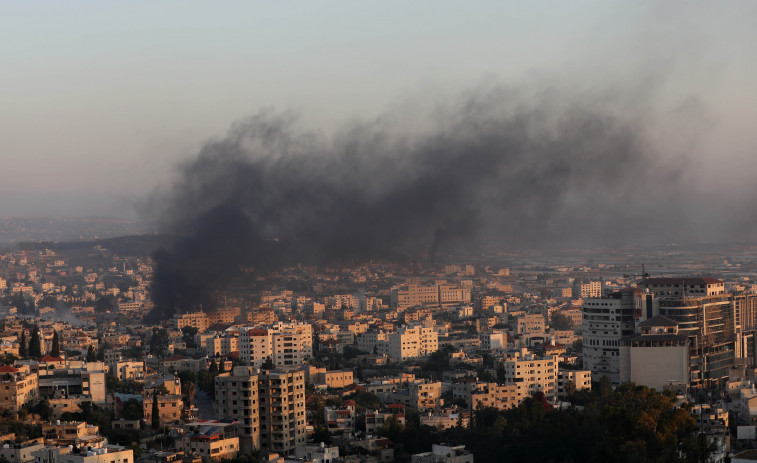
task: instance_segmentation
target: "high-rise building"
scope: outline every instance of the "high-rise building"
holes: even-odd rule
[[[305,387],[304,372],[300,370],[262,370],[259,375],[260,423],[261,448],[271,452],[286,454],[293,452],[295,447],[304,446],[306,439],[306,430]]]
[[[620,373],[619,352],[621,344],[621,337],[635,335],[635,325],[636,315],[643,312],[642,307],[642,290],[628,288],[618,292],[612,293],[605,297],[585,299],[582,310],[583,355],[584,367],[592,372],[592,380],[598,381],[606,374],[613,384],[621,383]]]
[[[215,410],[218,417],[222,419],[236,419],[239,424],[239,444],[241,453],[249,453],[260,447],[259,406],[258,374],[256,368],[245,366],[237,366],[229,373],[219,374],[215,379]]]
[[[698,277],[696,278],[648,278],[642,281],[640,285],[659,296],[660,313],[678,323],[678,334],[688,337],[689,343],[689,355],[691,384],[696,385],[705,382],[727,378],[730,369],[735,363],[737,345],[741,342],[737,338],[738,329],[734,319],[734,305],[731,295],[726,293],[724,282],[713,278]]]

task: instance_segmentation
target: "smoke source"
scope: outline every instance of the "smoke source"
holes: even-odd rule
[[[454,103],[438,107],[420,122],[398,130],[400,114],[387,114],[373,122],[352,124],[329,137],[304,130],[291,113],[263,112],[235,124],[224,139],[209,141],[195,158],[181,167],[179,180],[156,203],[168,231],[179,236],[174,246],[157,252],[153,296],[156,308],[152,318],[165,318],[176,312],[198,307],[213,308],[213,292],[221,289],[245,266],[261,271],[295,263],[327,263],[404,255],[432,259],[448,246],[475,243],[527,246],[626,242],[630,240],[665,239],[681,230],[671,228],[671,223],[683,223],[682,208],[677,206],[683,191],[680,164],[661,154],[650,138],[650,119],[575,100],[524,97],[498,88],[469,94]],[[662,209],[666,215],[662,224],[649,214]]]

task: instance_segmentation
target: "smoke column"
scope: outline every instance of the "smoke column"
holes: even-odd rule
[[[354,123],[327,137],[304,129],[293,114],[264,111],[236,123],[223,139],[209,141],[195,158],[181,166],[179,180],[154,203],[168,230],[179,237],[173,246],[155,253],[156,268],[153,293],[157,319],[201,305],[213,308],[213,291],[221,289],[244,267],[266,270],[296,263],[325,263],[406,255],[432,259],[448,245],[470,243],[500,244],[510,246],[611,243],[675,236],[680,231],[670,224],[683,223],[681,163],[671,156],[664,156],[650,139],[650,122],[644,117],[574,99],[521,97],[517,92],[493,89],[472,93],[430,112],[421,123],[404,132],[391,123],[402,116],[388,113],[372,122]],[[665,211],[664,224],[649,215],[654,211]]]

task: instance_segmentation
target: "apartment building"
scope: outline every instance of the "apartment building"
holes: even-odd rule
[[[219,421],[206,421],[186,423],[182,428],[183,434],[176,442],[176,449],[188,456],[201,458],[202,463],[218,462],[235,458],[239,451],[238,422],[229,420]]]
[[[248,453],[260,448],[260,432],[259,415],[260,407],[257,370],[253,367],[245,366],[236,366],[231,372],[219,374],[215,379],[215,395],[214,406],[217,416],[222,419],[232,419],[238,421],[239,432],[238,434],[241,453]]]
[[[279,322],[266,328],[244,328],[240,330],[239,339],[240,360],[244,363],[259,368],[270,358],[276,367],[283,367],[300,365],[313,355],[312,332],[312,325],[305,323],[283,323]]]
[[[501,330],[495,330],[495,331],[479,334],[480,344],[481,351],[491,352],[492,351],[500,351],[506,349],[507,347],[508,336],[506,332]]]
[[[145,423],[151,423],[153,417],[152,413],[153,405],[153,401],[157,401],[159,413],[159,420],[162,425],[169,423],[179,423],[182,419],[182,411],[184,407],[184,403],[180,394],[167,394],[163,395],[158,395],[154,397],[151,395],[145,395],[143,398],[143,412]]]
[[[9,365],[0,366],[0,410],[7,410],[15,412],[19,411],[24,405],[28,404],[33,405],[37,403],[39,397],[38,392],[38,375],[35,373],[29,373],[28,370],[18,369]]]
[[[622,337],[635,334],[635,321],[637,312],[642,313],[641,290],[628,288],[601,298],[588,298],[584,300],[582,333],[583,337],[583,355],[584,367],[592,372],[592,379],[597,382],[606,374],[613,384],[620,384],[620,347]]]
[[[573,391],[586,390],[591,390],[591,370],[575,370],[559,369],[557,377],[557,396],[564,397],[568,395]]]
[[[324,423],[329,433],[333,435],[336,434],[340,434],[344,435],[352,433],[355,429],[355,422],[356,418],[355,407],[356,403],[350,399],[344,402],[343,407],[324,407]]]
[[[504,361],[506,383],[517,385],[517,398],[518,402],[530,396],[535,392],[540,391],[544,393],[547,398],[553,400],[557,398],[557,388],[558,356],[537,357],[526,349],[521,349],[521,351],[508,354]]]
[[[211,357],[220,356],[226,356],[233,352],[239,351],[239,334],[235,332],[229,332],[222,335],[218,335],[205,339],[205,347],[207,355]]]
[[[391,294],[392,305],[397,308],[406,308],[421,305],[446,306],[471,302],[471,288],[450,284],[445,281],[438,281],[433,285],[424,285],[413,283],[398,286],[392,289]]]
[[[305,445],[306,435],[305,383],[303,371],[274,369],[261,371],[258,378],[260,406],[260,439],[261,447],[267,451],[288,454],[296,447]]]
[[[414,326],[403,326],[393,333],[388,334],[387,341],[377,344],[376,348],[379,354],[386,354],[396,361],[403,361],[411,358],[415,358],[429,355],[438,350],[438,333],[432,328],[428,328],[421,325]]]
[[[196,328],[200,333],[206,331],[210,324],[208,316],[203,312],[191,312],[193,313],[175,314],[171,320],[171,325],[175,328],[179,330],[187,326]]]

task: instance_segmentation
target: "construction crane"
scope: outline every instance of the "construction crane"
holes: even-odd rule
[[[642,270],[640,274],[624,274],[623,277],[626,278],[636,277],[640,277],[643,279],[647,279],[651,276],[646,272],[645,268],[645,264],[642,264]]]

